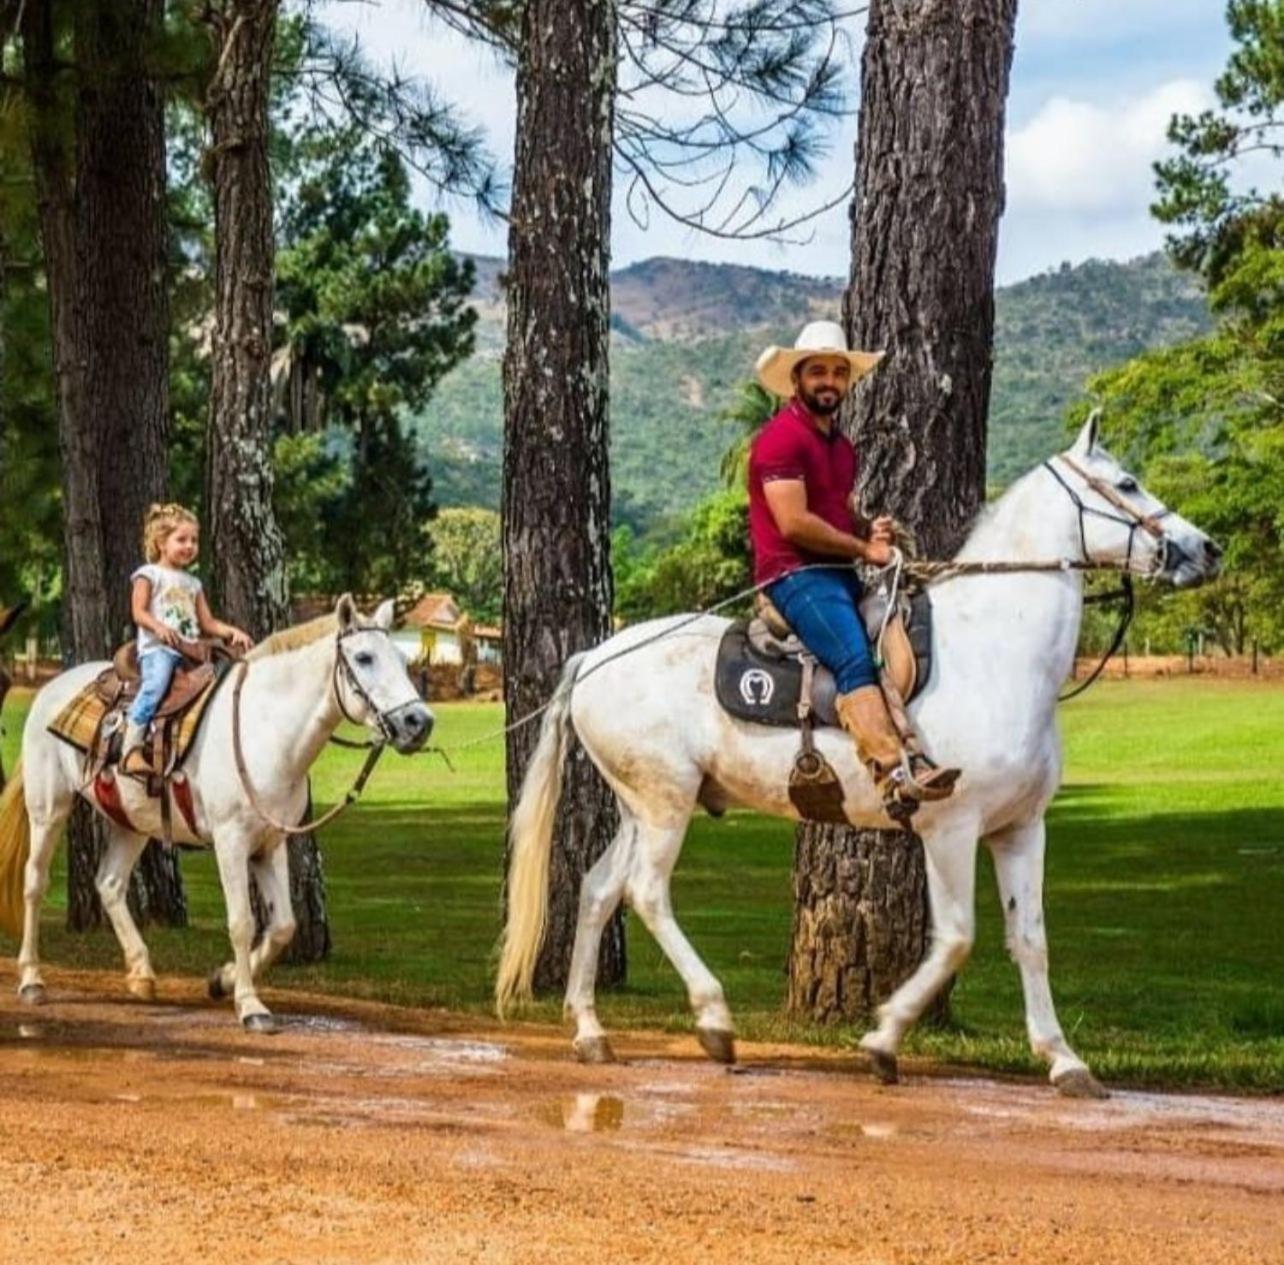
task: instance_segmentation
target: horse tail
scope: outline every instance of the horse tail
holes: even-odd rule
[[[23,769],[19,761],[0,795],[0,928],[16,937],[23,935],[25,870],[30,848],[30,828],[25,799]]]
[[[507,919],[504,928],[495,993],[497,1011],[502,1018],[508,1005],[531,999],[536,964],[545,933],[553,831],[572,732],[570,710],[572,691],[584,654],[569,658],[544,718],[538,743],[529,763],[510,825],[510,858],[507,882]]]

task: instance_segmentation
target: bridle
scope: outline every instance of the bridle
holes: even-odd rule
[[[1109,661],[1122,646],[1135,613],[1134,574],[1152,577],[1162,574],[1168,564],[1171,543],[1159,520],[1172,512],[1166,508],[1154,514],[1144,514],[1128,503],[1109,482],[1089,472],[1070,456],[1061,454],[1042,464],[1068,495],[1078,511],[1078,522],[1083,568],[1088,569],[1102,566],[1088,553],[1085,518],[1091,515],[1126,526],[1129,530],[1127,547],[1118,589],[1085,597],[1084,604],[1102,604],[1117,600],[1121,601],[1120,619],[1111,643],[1089,676],[1071,690],[1058,696],[1058,701],[1068,701],[1083,692],[1096,681]],[[1058,459],[1082,479],[1091,490],[1120,512],[1116,514],[1087,504],[1053,465]],[[1147,571],[1139,571],[1132,566],[1135,537],[1139,530],[1151,536],[1158,544],[1154,565]]]
[[[331,677],[331,687],[340,712],[352,724],[361,724],[350,713],[344,703],[341,681],[353,691],[373,714],[377,735],[373,740],[355,742],[332,735],[329,741],[345,747],[368,749],[368,755],[353,785],[344,797],[318,818],[295,825],[279,822],[261,806],[249,776],[241,741],[241,694],[249,668],[248,660],[241,660],[232,698],[232,730],[234,759],[241,784],[252,807],[270,826],[286,835],[308,834],[331,821],[358,799],[374,768],[393,736],[392,728],[384,711],[377,707],[369,693],[361,684],[355,669],[349,661],[342,644],[345,639],[359,633],[380,633],[390,637],[389,631],[380,626],[355,626],[335,632],[335,662]]]
[[[379,633],[387,637],[391,635],[388,630],[377,626],[361,627],[355,625],[346,630],[337,632],[335,642],[335,661],[332,673],[331,684],[336,703],[343,717],[351,724],[359,726],[362,722],[353,717],[345,706],[341,682],[353,691],[373,716],[378,738],[358,742],[332,737],[331,742],[342,746],[362,748],[386,744],[392,740],[393,733],[385,712],[378,707],[369,693],[362,685],[355,669],[344,652],[343,643],[348,637],[366,633]]]
[[[1078,524],[1083,565],[1098,565],[1088,552],[1085,519],[1090,515],[1126,526],[1129,530],[1127,549],[1123,569],[1126,575],[1137,574],[1152,576],[1161,574],[1167,567],[1170,541],[1159,520],[1172,512],[1167,507],[1154,514],[1144,514],[1128,503],[1109,482],[1090,473],[1068,455],[1060,454],[1054,458],[1044,461],[1043,465],[1070,498],[1078,512]],[[1140,529],[1157,541],[1159,546],[1154,565],[1149,571],[1138,571],[1133,568],[1132,561],[1135,537]],[[1116,514],[1085,503],[1079,494],[1056,468],[1053,462],[1059,460],[1079,476],[1090,489],[1121,513]]]

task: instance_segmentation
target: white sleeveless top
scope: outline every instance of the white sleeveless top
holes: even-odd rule
[[[195,641],[200,635],[196,603],[202,588],[201,581],[186,571],[176,570],[157,564],[147,564],[138,568],[131,576],[131,580],[145,577],[151,585],[150,613],[155,619],[173,629],[185,639]],[[137,639],[139,658],[161,647],[165,644],[150,630],[139,627]]]

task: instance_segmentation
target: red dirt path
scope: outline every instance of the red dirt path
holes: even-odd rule
[[[238,1030],[227,1007],[205,1003],[193,981],[163,980],[158,1005],[125,1002],[117,977],[50,971],[51,1005],[35,1010],[0,1001],[0,1262],[309,1262],[865,1262],[1284,1262],[1284,1102],[1121,1092],[1106,1103],[1065,1103],[1042,1085],[915,1076],[892,1090],[874,1086],[854,1058],[783,1046],[744,1046],[734,1074],[700,1059],[693,1039],[634,1033],[617,1039],[622,1066],[584,1069],[570,1060],[565,1035],[543,1027],[496,1028],[471,1018],[285,994],[267,995],[291,1024],[280,1036],[254,1038]]]

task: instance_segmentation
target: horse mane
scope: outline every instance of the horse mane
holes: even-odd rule
[[[337,617],[333,611],[304,622],[282,629],[272,634],[257,644],[245,655],[245,659],[251,661],[268,658],[302,648],[334,633],[337,629]]]

